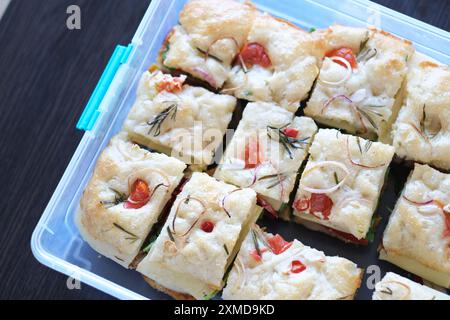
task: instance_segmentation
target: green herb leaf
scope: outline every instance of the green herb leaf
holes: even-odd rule
[[[219,292],[219,290],[214,290],[216,291],[213,291],[210,293],[203,296],[203,300],[210,300],[214,298]]]

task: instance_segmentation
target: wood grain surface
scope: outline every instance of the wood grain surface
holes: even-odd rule
[[[78,144],[83,133],[76,130],[75,125],[115,46],[129,43],[151,0],[13,0],[0,22],[0,227],[0,299],[109,299],[109,296],[83,284],[81,290],[69,290],[66,285],[67,277],[40,265],[33,257],[30,247],[31,234]],[[450,30],[450,1],[444,0],[427,1],[423,0],[376,0],[381,4],[446,30]],[[66,7],[74,4],[79,5],[82,11],[82,30],[69,31],[66,26]]]

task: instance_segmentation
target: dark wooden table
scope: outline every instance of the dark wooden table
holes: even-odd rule
[[[83,133],[75,129],[75,125],[115,46],[129,43],[151,0],[45,0],[13,0],[0,23],[0,226],[0,299],[109,299],[107,295],[83,284],[81,290],[68,290],[66,284],[67,277],[40,265],[34,258],[30,249],[31,234],[80,140]],[[446,30],[450,30],[450,0],[376,0],[379,3]],[[70,31],[66,28],[67,7],[73,4],[80,6],[82,13],[82,30]]]

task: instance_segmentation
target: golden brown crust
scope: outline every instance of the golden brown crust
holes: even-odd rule
[[[258,12],[256,8],[248,3],[242,3],[230,0],[191,0],[185,6],[180,15],[180,22],[183,27],[192,37],[194,44],[205,51],[213,42],[226,37],[234,37],[241,46],[244,44],[248,34],[252,25],[253,19]]]
[[[143,276],[144,280],[152,287],[157,290],[166,294],[177,300],[188,300],[193,301],[191,300],[196,300],[194,297],[188,294],[177,292],[164,287],[158,284],[158,283],[151,279],[145,276]]]
[[[422,68],[426,68],[431,67],[429,68],[434,68],[441,67],[438,64],[431,61],[423,61],[419,63],[419,67]]]
[[[390,33],[383,30],[378,29],[373,27],[369,27],[369,29],[373,32],[378,33],[385,36],[389,37],[394,40],[401,41],[408,45],[412,45],[412,42],[409,40],[398,37]]]

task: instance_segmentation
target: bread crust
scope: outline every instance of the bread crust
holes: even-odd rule
[[[194,297],[188,294],[174,291],[164,287],[159,284],[155,281],[143,275],[144,280],[152,287],[157,290],[164,293],[177,300],[187,300],[189,301],[196,300]]]

